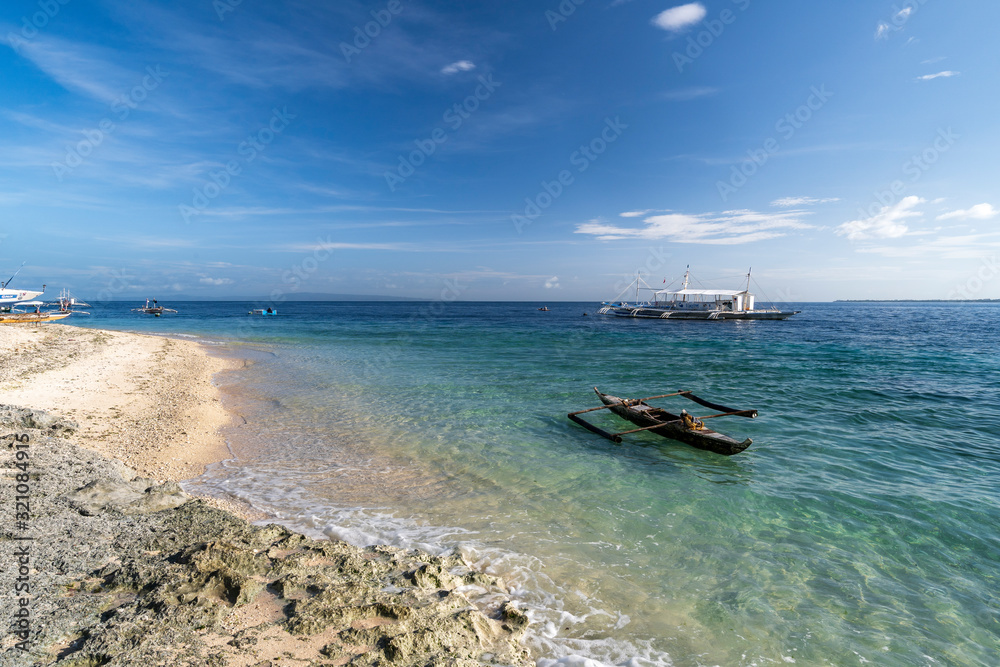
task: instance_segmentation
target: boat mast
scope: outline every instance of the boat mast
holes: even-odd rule
[[[21,266],[18,268],[8,281],[4,282],[5,283],[0,284],[0,288],[5,288],[13,280],[23,267],[25,264],[25,262],[22,262]]]

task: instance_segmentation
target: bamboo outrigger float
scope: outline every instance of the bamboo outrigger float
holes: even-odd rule
[[[595,386],[594,390],[604,405],[600,407],[569,413],[568,418],[591,431],[616,443],[622,443],[622,435],[644,431],[649,431],[663,437],[683,442],[697,448],[725,455],[733,455],[743,451],[753,443],[750,438],[740,441],[704,427],[702,420],[728,416],[757,418],[757,410],[738,410],[709,402],[696,396],[692,392],[683,390],[673,393],[639,399],[621,398],[602,393]],[[648,405],[645,401],[681,396],[719,413],[698,417],[691,417],[683,410],[678,415],[661,408]],[[640,428],[611,433],[585,421],[579,415],[608,408],[616,415],[633,423]]]

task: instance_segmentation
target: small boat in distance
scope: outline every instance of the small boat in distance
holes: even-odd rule
[[[703,420],[727,416],[737,416],[749,418],[757,418],[757,410],[738,410],[709,402],[696,396],[692,392],[683,390],[673,393],[639,399],[622,398],[602,393],[594,386],[595,393],[605,406],[569,413],[567,418],[620,445],[622,435],[644,431],[649,431],[666,438],[683,442],[697,448],[728,456],[740,453],[752,444],[751,438],[741,441],[704,427]],[[662,408],[651,406],[645,401],[675,396],[680,396],[706,407],[718,411],[718,413],[699,417],[692,417],[683,409],[677,415]],[[610,433],[580,418],[579,414],[608,409],[618,416],[634,424],[640,428]]]
[[[546,306],[544,306],[537,309],[539,311],[547,311],[551,310]]]
[[[131,309],[134,312],[139,312],[147,314],[151,314],[157,317],[161,316],[164,313],[175,313],[178,311],[160,306],[155,298],[152,301],[152,306],[150,306],[150,300],[146,299],[145,306],[142,307]]]
[[[604,302],[598,314],[609,314],[621,317],[656,319],[710,320],[784,320],[800,312],[779,309],[773,306],[766,308],[758,308],[755,295],[749,291],[751,272],[746,275],[747,285],[745,289],[739,290],[709,289],[690,289],[690,267],[684,274],[681,290],[657,289],[650,287],[638,276],[624,291],[629,291],[634,284],[636,291],[636,301],[631,303],[624,301]],[[643,302],[638,297],[640,283],[653,292],[653,299]]]
[[[270,316],[277,315],[277,310],[271,307],[268,307],[264,309],[254,309],[248,312],[248,314],[253,315],[257,315]]]

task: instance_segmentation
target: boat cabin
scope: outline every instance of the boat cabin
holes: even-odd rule
[[[694,311],[727,311],[736,312],[753,311],[755,307],[755,296],[745,290],[720,290],[686,289],[672,291],[666,290],[655,292],[654,306],[673,310]]]

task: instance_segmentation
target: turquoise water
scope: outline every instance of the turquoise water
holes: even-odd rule
[[[196,490],[243,499],[299,530],[363,544],[390,543],[437,552],[456,551],[481,569],[501,576],[533,620],[529,644],[540,665],[996,665],[1000,654],[1000,356],[997,352],[1000,307],[989,304],[804,304],[800,315],[784,322],[663,322],[594,317],[595,304],[548,304],[552,311],[536,312],[538,304],[406,303],[283,304],[277,318],[247,317],[248,304],[189,303],[175,317],[139,318],[109,303],[80,325],[193,335],[219,342],[254,363],[222,379],[229,406],[244,417],[226,434],[236,456],[188,485]],[[755,443],[737,457],[719,456],[641,432],[617,446],[568,421],[565,413],[597,405],[592,386],[632,398],[689,389],[717,403],[760,411],[759,419],[718,419],[715,428]],[[604,411],[588,415],[598,424],[617,431],[628,426]],[[706,414],[712,412],[677,398],[659,402]]]

